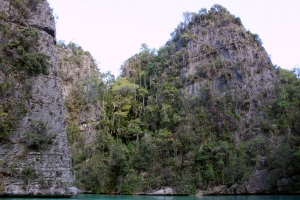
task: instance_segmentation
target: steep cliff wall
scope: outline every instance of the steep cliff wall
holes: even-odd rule
[[[103,84],[101,78],[101,73],[99,72],[95,61],[89,52],[84,51],[78,46],[73,43],[67,45],[63,44],[57,44],[57,50],[58,54],[60,75],[62,79],[63,102],[66,108],[67,132],[73,156],[73,162],[74,168],[83,161],[84,161],[87,155],[91,155],[95,148],[96,138],[96,126],[103,114],[103,107],[102,103],[99,99],[100,94],[99,85]]]
[[[1,32],[0,41],[1,45],[0,54],[0,97],[0,174],[0,194],[19,195],[27,194],[42,195],[73,195],[76,190],[68,188],[73,184],[74,178],[71,171],[71,155],[66,133],[65,113],[62,100],[61,79],[59,75],[57,54],[55,46],[55,24],[52,12],[46,0],[0,0],[0,14]]]

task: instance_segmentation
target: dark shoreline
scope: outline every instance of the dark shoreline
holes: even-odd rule
[[[31,195],[19,194],[21,195],[17,194],[2,194],[1,196],[0,194],[0,198],[27,198],[70,198],[74,196],[78,196],[76,195],[35,195],[29,194]]]
[[[80,194],[93,195],[110,195],[123,196],[121,195],[128,196],[132,195],[137,196],[191,196],[202,197],[200,196],[195,195],[181,194],[164,194],[166,195],[160,194],[145,194],[141,193],[135,194],[130,194],[112,193],[91,193],[85,192]],[[255,195],[266,196],[268,195],[273,196],[279,195],[290,196],[295,196],[300,195],[300,193],[257,193],[253,194],[247,193],[249,194],[213,194],[201,195],[204,196],[257,196]]]
[[[31,195],[15,194],[4,194],[0,195],[0,198],[68,198],[77,197],[80,195],[95,195],[120,196],[164,196],[168,197],[175,196],[173,197],[180,196],[202,197],[209,196],[274,196],[278,195],[287,196],[296,196],[300,195],[300,193],[266,193],[246,194],[213,194],[198,196],[194,195],[182,194],[168,194],[164,195],[160,194],[116,194],[112,194],[100,193],[102,194],[90,193],[87,192],[76,195],[35,195],[29,194]]]

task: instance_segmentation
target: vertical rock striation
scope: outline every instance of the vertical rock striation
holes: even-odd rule
[[[55,44],[55,24],[52,12],[46,0],[0,0],[0,19],[1,29],[0,42],[1,46],[0,53],[0,110],[1,114],[0,127],[0,193],[6,195],[72,195],[78,192],[75,188],[70,188],[74,180],[71,170],[71,155],[66,133],[65,113],[62,100],[61,79],[59,75],[57,54]]]

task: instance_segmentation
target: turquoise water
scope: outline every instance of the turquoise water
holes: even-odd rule
[[[75,197],[69,198],[4,198],[0,198],[4,200],[300,200],[300,195],[239,195],[219,196],[205,196],[201,197],[181,196],[153,196],[131,195],[99,195],[83,194]]]

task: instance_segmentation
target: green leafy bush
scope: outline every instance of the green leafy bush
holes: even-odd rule
[[[21,176],[26,186],[27,185],[28,185],[31,180],[34,179],[38,177],[38,174],[37,174],[35,169],[31,167],[26,167],[22,169],[21,174],[23,176]]]
[[[24,104],[21,102],[15,103],[17,102],[11,101],[10,102],[6,104],[0,105],[0,141],[6,140],[9,139],[11,129],[17,126],[18,120],[22,118],[26,113],[26,110]]]
[[[39,34],[36,30],[29,28],[18,30],[16,32],[16,36],[6,44],[5,44],[3,49],[6,54],[8,60],[12,60],[13,69],[18,70],[22,70],[26,71],[30,75],[36,75],[42,73],[47,74],[47,70],[50,63],[49,62],[50,57],[43,53],[38,53],[38,46]],[[9,58],[12,57],[13,59]]]
[[[35,150],[41,150],[47,148],[50,143],[51,145],[53,141],[56,137],[56,134],[52,135],[48,135],[47,132],[48,130],[47,123],[41,122],[43,121],[40,121],[36,122],[32,122],[31,126],[30,127],[30,132],[25,132],[24,134],[24,138],[26,139],[25,143],[27,147]]]

